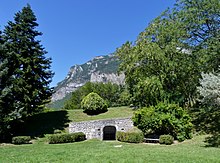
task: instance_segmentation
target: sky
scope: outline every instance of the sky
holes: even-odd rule
[[[52,81],[51,86],[54,86],[65,78],[71,66],[78,64],[79,65],[88,61],[97,56],[109,54],[115,52],[115,50],[127,41],[135,41],[139,33],[143,31],[153,19],[160,15],[160,13],[169,7],[173,7],[175,0],[1,0],[0,7],[0,29],[3,30],[8,21],[13,21],[14,14],[20,10],[29,3],[37,18],[37,22],[40,26],[36,29],[44,34],[38,39],[48,53],[47,56],[52,58],[52,70],[55,74]]]

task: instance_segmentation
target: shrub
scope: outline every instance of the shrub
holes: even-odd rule
[[[170,145],[173,144],[174,140],[173,136],[169,135],[161,135],[159,139],[159,143],[162,144]]]
[[[206,142],[209,143],[209,146],[213,146],[215,147],[220,146],[220,108],[220,79],[220,75],[219,73],[215,73],[203,74],[202,72],[202,78],[200,81],[200,87],[198,87],[198,90],[200,97],[198,100],[200,109],[197,110],[196,119],[195,117],[195,122],[194,122],[196,126],[200,131],[202,130],[209,134],[211,134],[211,137],[206,138]]]
[[[82,141],[86,139],[85,134],[81,132],[77,132],[79,133],[62,134],[58,134],[50,135],[48,137],[48,143],[51,144],[67,143],[78,142],[78,141]]]
[[[105,101],[96,93],[93,92],[89,94],[85,97],[83,99],[81,103],[81,106],[85,113],[93,115],[96,114],[102,113],[107,111],[107,105]]]
[[[17,136],[12,138],[12,143],[15,144],[30,144],[31,137],[29,136]]]
[[[135,112],[135,114],[133,118],[134,124],[136,126],[141,130],[142,130],[145,135],[152,134],[161,135],[168,134],[174,136],[174,138],[180,141],[191,138],[192,136],[192,125],[191,120],[187,112],[182,108],[175,104],[171,104],[159,103],[158,105],[145,108],[139,110]]]
[[[213,134],[212,132],[212,135],[208,137],[206,137],[205,142],[208,143],[206,146],[216,147],[220,147],[220,134],[218,133]]]
[[[82,141],[86,140],[86,135],[85,134],[81,132],[77,132],[77,133],[72,134],[73,137],[73,134],[75,138],[75,142]]]
[[[116,135],[118,141],[133,143],[139,143],[143,142],[144,138],[144,136],[142,132],[122,132],[118,131],[117,133],[117,137]]]

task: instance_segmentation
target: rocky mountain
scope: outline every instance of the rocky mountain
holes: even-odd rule
[[[110,82],[118,84],[124,84],[124,74],[118,74],[118,67],[120,63],[119,59],[113,55],[107,55],[105,56],[99,56],[81,65],[75,65],[71,67],[66,78],[63,81],[59,82],[55,88],[55,92],[52,97],[52,102],[63,99],[64,97],[78,88],[82,86],[87,82],[102,82],[107,83],[105,82]]]

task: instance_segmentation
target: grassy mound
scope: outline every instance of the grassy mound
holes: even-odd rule
[[[26,119],[23,119],[20,123],[16,124],[13,125],[14,136],[22,136],[24,135],[34,137],[41,137],[45,135],[46,134],[52,134],[57,130],[64,130],[68,127],[68,123],[72,121],[76,122],[93,120],[104,119],[116,118],[123,117],[129,117],[133,115],[133,111],[131,108],[125,107],[118,107],[114,108],[109,108],[108,112],[106,112],[102,114],[91,116],[84,113],[83,114],[83,110],[75,110],[67,111],[63,110],[59,111],[54,111],[43,113],[37,114]]]
[[[97,115],[88,115],[82,112],[84,111],[80,110],[72,110],[68,111],[68,116],[70,121],[78,122],[83,121],[95,120],[104,119],[118,118],[123,117],[131,117],[133,114],[133,110],[131,108],[127,107],[116,107],[112,108],[108,108],[108,111],[104,113]]]

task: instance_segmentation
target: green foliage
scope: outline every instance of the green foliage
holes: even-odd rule
[[[72,93],[67,94],[63,99],[62,99],[55,101],[52,102],[45,106],[47,107],[51,110],[59,110],[64,107],[64,106],[71,97],[72,95]]]
[[[125,88],[121,93],[119,97],[118,104],[119,102],[120,106],[129,106],[131,103],[131,95],[127,89]]]
[[[18,116],[16,115],[26,116],[31,115],[34,113],[39,112],[44,108],[44,104],[48,102],[52,94],[52,90],[49,86],[53,74],[50,70],[51,65],[51,59],[45,57],[46,52],[45,50],[37,39],[37,38],[43,34],[35,29],[38,25],[36,21],[37,20],[29,4],[27,6],[23,8],[21,12],[16,13],[14,18],[14,22],[9,22],[5,28],[3,36],[3,40],[5,41],[6,53],[4,57],[9,61],[7,65],[10,72],[10,77],[12,78],[13,86],[12,92],[14,97],[14,99],[11,104],[14,108],[13,115]]]
[[[29,136],[17,136],[12,138],[12,143],[15,144],[30,144],[31,137]]]
[[[160,81],[157,77],[152,77],[150,78],[146,78],[145,80],[138,82],[137,87],[136,85],[135,90],[134,97],[135,101],[134,101],[136,105],[140,107],[152,105],[155,105],[162,100],[164,95],[163,94],[163,87]]]
[[[161,90],[158,92],[164,92],[161,94],[154,91],[157,96],[155,97],[157,102],[163,101],[167,101],[170,103],[177,103],[184,107],[189,107],[195,104],[196,96],[196,88],[199,83],[199,79],[201,76],[201,72],[207,72],[213,69],[218,69],[220,59],[219,50],[220,43],[219,40],[219,23],[220,6],[218,0],[198,0],[200,1],[194,0],[190,1],[186,0],[177,1],[174,9],[169,9],[153,20],[145,30],[139,34],[138,38],[134,43],[128,42],[117,49],[116,53],[122,61],[120,68],[121,71],[125,72],[127,86],[132,97],[136,96],[141,98],[133,98],[134,103],[142,103],[141,93],[142,89],[137,89],[140,87],[147,91],[153,86],[155,86],[155,90]],[[153,77],[160,81],[157,84],[143,86],[146,81],[154,81]],[[144,105],[147,106],[151,105],[151,101],[146,100],[146,96],[144,99]]]
[[[85,85],[76,90],[77,91],[72,92],[72,95],[70,99],[66,101],[65,106],[64,104],[64,109],[68,110],[79,109],[81,108],[81,102],[83,98],[89,94],[89,93],[94,92],[98,94],[106,101],[108,106],[110,107],[115,106],[119,106],[121,105],[119,100],[122,89],[121,88],[119,85],[110,83],[95,83],[87,82]]]
[[[107,105],[105,101],[96,93],[93,92],[89,94],[85,97],[83,99],[81,103],[81,106],[85,113],[93,115],[96,114],[102,113],[107,111]]]
[[[196,110],[195,124],[196,124],[197,129],[205,131],[207,133],[212,134],[212,137],[207,138],[207,142],[214,146],[219,146],[220,144],[219,138],[220,130],[220,75],[215,73],[209,73],[207,74],[202,74],[202,78],[200,81],[201,86],[197,88],[199,89],[198,90],[200,97],[198,100],[199,104],[199,110]]]
[[[219,40],[220,36],[219,29],[220,25],[219,20],[220,8],[220,4],[218,0],[194,0],[190,1],[186,0],[181,0],[178,4],[179,13],[178,16],[180,18],[184,18],[182,23],[186,29],[188,33],[188,36],[187,43],[191,45],[196,47],[195,52],[198,56],[201,63],[202,68],[204,72],[216,70],[218,70],[219,66],[220,57],[219,54],[219,48],[218,48],[220,44]]]
[[[133,143],[139,143],[143,142],[144,138],[144,136],[142,132],[125,132],[117,131],[116,136],[118,141]]]
[[[4,52],[0,54],[0,63],[1,61],[0,70],[1,70],[0,77],[0,112],[2,123],[4,127],[0,129],[1,133],[2,130],[9,131],[10,123],[11,120],[18,119],[24,116],[32,115],[41,111],[44,109],[44,104],[48,103],[52,94],[52,90],[49,85],[51,81],[53,74],[50,70],[51,58],[46,58],[45,54],[47,53],[40,43],[40,41],[36,39],[43,34],[35,29],[38,25],[36,17],[31,8],[29,4],[20,11],[14,15],[14,21],[9,21],[4,30],[1,41],[3,40],[4,44],[3,50]]]
[[[48,138],[48,143],[51,144],[67,143],[71,143],[75,142],[84,141],[86,138],[84,133],[80,132],[76,133],[66,134],[56,134],[50,135],[46,138]]]
[[[81,104],[80,106],[82,99],[82,97],[86,96],[84,94],[83,96],[81,89],[82,87],[78,89],[73,92],[72,93],[72,94],[69,100],[65,101],[64,103],[64,107],[62,107],[66,110],[70,110],[79,109],[81,108]]]
[[[10,114],[11,113],[13,109],[12,106],[8,105],[12,102],[12,85],[11,78],[9,73],[8,64],[8,59],[7,59],[4,57],[6,48],[5,50],[4,42],[2,38],[2,34],[0,30],[0,143],[3,139],[4,140],[10,135],[9,132],[10,125],[9,124],[11,118],[12,118]]]
[[[170,145],[173,144],[174,140],[173,136],[169,135],[161,135],[159,138],[159,143],[162,144]]]
[[[191,138],[192,134],[192,125],[191,120],[187,112],[182,108],[175,104],[171,104],[159,103],[158,105],[154,106],[152,106],[137,110],[133,118],[134,125],[138,127],[141,131],[142,130],[145,135],[152,134],[162,135],[167,134],[171,135],[176,139],[180,141]]]
[[[220,147],[220,134],[218,133],[212,133],[212,136],[210,136],[206,137],[205,142],[209,144],[206,146],[219,147]]]

